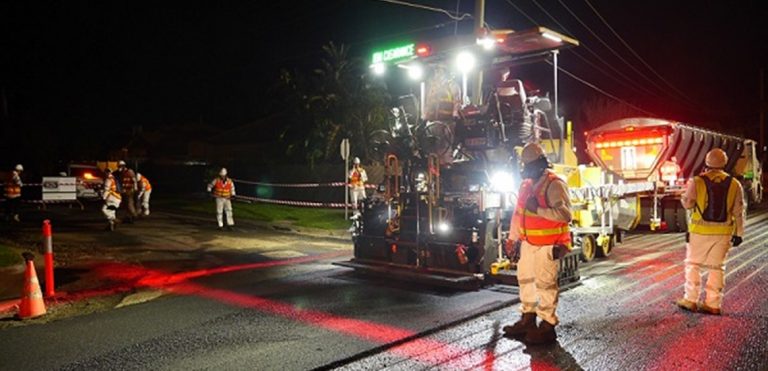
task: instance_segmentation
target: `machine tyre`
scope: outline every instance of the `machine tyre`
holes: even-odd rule
[[[582,236],[581,249],[582,247],[581,260],[584,262],[591,262],[595,257],[597,249],[596,239],[591,233],[586,235]]]
[[[600,258],[602,258],[609,257],[611,254],[613,249],[617,243],[617,238],[615,232],[613,235],[612,233],[608,242],[605,246],[599,246],[596,250],[596,256]]]

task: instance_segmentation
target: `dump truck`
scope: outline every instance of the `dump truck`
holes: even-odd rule
[[[641,217],[637,222],[654,230],[687,231],[687,211],[681,207],[680,200],[687,181],[704,170],[706,153],[714,148],[723,148],[729,159],[724,171],[731,174],[743,185],[746,205],[758,205],[763,199],[762,169],[756,141],[741,137],[717,132],[681,122],[652,118],[626,118],[610,122],[586,132],[587,151],[592,160],[609,174],[615,177],[614,181],[625,183],[655,183],[653,189],[640,195],[639,205]]]
[[[374,195],[366,200],[354,222],[354,259],[336,264],[367,273],[461,288],[476,288],[488,283],[517,284],[515,266],[504,256],[502,245],[506,241],[520,181],[517,157],[522,147],[531,142],[541,143],[554,164],[554,171],[571,185],[575,202],[573,236],[577,248],[560,262],[560,283],[565,284],[579,280],[579,260],[590,260],[597,255],[607,256],[619,240],[620,208],[619,199],[637,193],[637,189],[603,184],[606,178],[599,167],[579,166],[572,151],[572,130],[557,113],[557,57],[560,50],[578,45],[578,41],[542,26],[522,31],[493,31],[486,40],[476,40],[475,36],[450,38],[432,43],[411,42],[373,54],[371,69],[378,72],[388,70],[407,71],[417,85],[419,93],[400,97],[393,109],[389,129],[370,133],[374,151],[385,165],[385,176]],[[435,119],[425,114],[429,103],[425,97],[432,87],[422,78],[437,69],[452,70],[457,61],[466,60],[474,56],[477,68],[483,71],[482,99],[476,95],[471,102],[467,96],[470,75],[478,71],[462,70],[461,109],[453,117],[448,106],[446,117]],[[510,75],[514,67],[542,61],[552,64],[555,77],[554,97],[526,88],[524,81]]]

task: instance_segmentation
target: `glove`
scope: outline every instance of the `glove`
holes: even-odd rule
[[[559,260],[565,257],[570,251],[567,246],[560,244],[554,244],[552,250],[552,259],[555,260]]]
[[[737,247],[738,246],[743,242],[743,238],[740,236],[732,236],[731,241],[733,247]]]
[[[534,197],[530,197],[526,202],[526,210],[527,210],[535,214],[538,210],[539,205],[537,199]]]
[[[513,241],[511,240],[507,240],[505,246],[505,251],[507,256],[512,262],[517,263],[520,259],[520,253],[522,241],[520,240]]]

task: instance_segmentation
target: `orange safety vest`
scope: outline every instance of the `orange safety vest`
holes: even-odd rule
[[[531,212],[526,209],[526,202],[529,197],[536,197],[540,207],[546,207],[548,204],[546,197],[546,192],[551,182],[555,181],[559,179],[554,173],[548,171],[544,174],[547,178],[539,185],[537,189],[533,189],[534,182],[530,179],[526,179],[521,186],[515,211],[513,218],[513,227],[516,222],[519,227],[519,234],[521,239],[526,241],[531,244],[539,246],[548,245],[561,244],[571,248],[571,238],[569,224],[566,222],[555,221],[544,218],[535,213]]]
[[[17,174],[15,171],[11,173],[10,177],[6,183],[4,190],[6,198],[16,198],[21,196],[21,185],[17,181],[15,175]]]
[[[121,178],[122,177],[121,181],[122,185],[122,191],[126,193],[128,192],[132,192],[134,190],[135,182],[135,173],[132,171],[127,169],[122,172]],[[129,175],[132,174],[133,176]]]
[[[150,183],[147,178],[142,175],[142,177],[140,181],[141,185],[140,190],[142,190],[146,192],[148,192],[152,190],[152,187]]]
[[[117,187],[115,179],[113,175],[109,174],[107,178],[110,182],[108,191],[109,195],[114,196],[117,200],[121,200],[121,196],[117,189]]]
[[[228,178],[223,181],[219,178],[217,178],[214,186],[213,191],[214,196],[224,198],[231,198],[232,194],[232,188],[233,182]]]
[[[350,178],[350,184],[354,187],[364,187],[364,183],[362,179],[362,172],[357,169],[353,170],[351,175]],[[362,167],[359,168],[362,170]]]

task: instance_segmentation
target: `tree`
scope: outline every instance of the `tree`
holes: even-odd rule
[[[288,112],[293,112],[292,122],[285,129],[281,137],[287,144],[287,155],[294,157],[301,154],[310,163],[330,160],[336,156],[341,140],[346,137],[350,138],[353,152],[359,157],[366,159],[370,157],[369,134],[376,129],[386,128],[388,95],[383,85],[372,80],[367,73],[367,67],[362,59],[349,58],[349,48],[331,43],[323,47],[324,56],[308,78],[304,78],[302,74],[282,71],[279,91],[285,96],[284,101]]]

